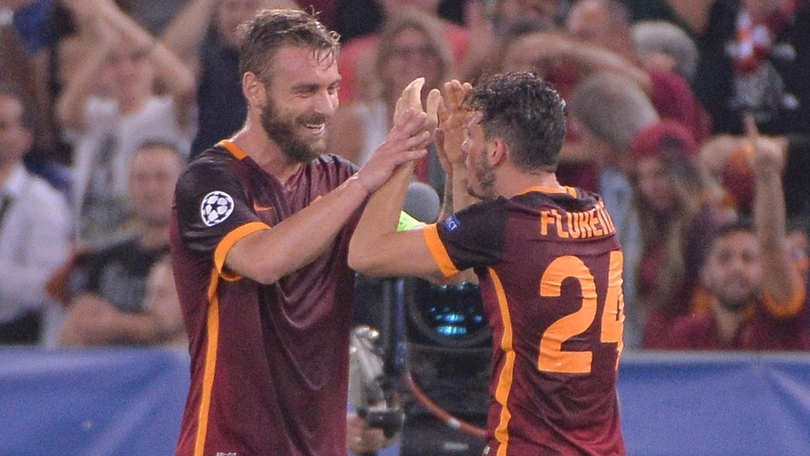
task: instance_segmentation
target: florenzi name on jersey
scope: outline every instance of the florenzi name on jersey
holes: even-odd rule
[[[582,212],[561,212],[556,209],[541,210],[540,223],[540,235],[545,236],[553,234],[560,238],[585,239],[609,235],[615,232],[615,226],[601,201],[592,209]]]

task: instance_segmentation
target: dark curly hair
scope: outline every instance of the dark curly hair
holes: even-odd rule
[[[520,169],[554,172],[558,164],[561,149],[566,133],[566,103],[548,83],[533,73],[527,72],[514,72],[489,76],[478,83],[467,95],[466,103],[471,110],[481,112],[483,116],[481,123],[487,139],[498,137],[503,138],[512,151],[512,160]]]

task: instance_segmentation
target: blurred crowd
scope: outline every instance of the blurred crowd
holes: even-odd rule
[[[551,82],[568,103],[568,133],[557,175],[562,184],[599,192],[617,228],[624,252],[625,347],[639,349],[810,350],[810,313],[807,293],[810,193],[810,2],[801,0],[210,0],[0,0],[0,344],[38,344],[49,346],[184,344],[183,324],[168,258],[170,208],[175,182],[187,160],[238,130],[247,112],[238,65],[238,25],[263,7],[293,7],[315,12],[327,27],[340,33],[340,107],[331,122],[328,150],[362,166],[390,130],[396,100],[405,86],[416,77],[425,77],[425,94],[452,78],[473,83],[490,73],[533,70]],[[414,177],[444,193],[444,174],[435,152],[418,163]],[[581,227],[567,226],[567,232],[576,237]]]

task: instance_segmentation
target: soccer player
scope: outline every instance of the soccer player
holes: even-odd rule
[[[411,164],[404,165],[371,198],[354,233],[349,250],[349,264],[359,272],[373,276],[411,275],[441,279],[472,267],[478,278],[485,308],[492,329],[494,345],[490,386],[491,403],[488,414],[488,455],[511,456],[550,454],[624,455],[616,391],[617,365],[622,348],[623,313],[622,286],[622,252],[611,220],[598,194],[559,185],[554,174],[566,130],[565,103],[543,80],[530,73],[513,73],[489,78],[469,90],[464,100],[469,110],[462,147],[463,165],[452,158],[453,173],[465,172],[469,194],[482,200],[465,208],[437,224],[402,232],[395,232]],[[441,116],[440,128],[454,124]],[[461,115],[462,109],[450,109],[451,116]],[[444,144],[448,156],[455,153]],[[454,134],[443,130],[444,138]]]
[[[309,14],[295,10],[264,10],[243,26],[240,60],[242,91],[248,103],[247,119],[241,131],[195,158],[180,178],[176,188],[171,237],[171,253],[177,287],[188,335],[191,360],[191,382],[177,450],[180,455],[346,455],[346,446],[349,342],[354,273],[347,266],[348,239],[367,196],[385,182],[399,164],[425,156],[428,138],[426,115],[411,109],[403,113],[371,160],[358,173],[352,164],[336,156],[323,154],[327,124],[338,104],[339,73],[335,63],[339,39]]]

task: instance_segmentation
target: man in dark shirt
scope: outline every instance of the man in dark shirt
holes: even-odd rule
[[[68,314],[60,339],[62,345],[75,345],[148,344],[162,342],[161,320],[144,306],[147,278],[152,265],[169,251],[169,234],[170,214],[174,185],[185,164],[182,154],[175,145],[159,142],[147,142],[137,149],[131,163],[128,190],[128,199],[136,222],[133,234],[107,246],[81,255],[77,258],[77,267],[70,276],[70,287],[74,295],[70,301]]]
[[[444,146],[453,174],[447,182],[466,182],[469,194],[484,201],[472,204],[437,224],[396,233],[398,206],[403,200],[411,164],[400,167],[389,182],[371,197],[353,237],[349,254],[350,266],[370,276],[411,275],[441,279],[472,267],[477,276],[494,341],[488,422],[488,449],[484,454],[518,456],[545,454],[621,455],[625,453],[619,418],[616,383],[624,320],[621,286],[623,257],[613,224],[599,195],[558,184],[554,173],[566,131],[563,99],[543,81],[529,72],[494,76],[469,91],[466,97],[470,111],[461,148],[465,160],[459,161],[446,140],[455,134],[447,130],[464,110],[452,108],[450,117],[440,116]]]
[[[327,125],[338,104],[339,73],[335,62],[339,38],[307,13],[295,10],[264,10],[242,27],[243,41],[240,51],[241,88],[248,105],[247,121],[239,132],[198,156],[179,179],[175,195],[171,239],[172,263],[189,340],[191,359],[191,381],[177,454],[296,455],[346,455],[349,338],[352,312],[353,274],[346,261],[349,238],[360,208],[371,193],[384,183],[399,164],[424,157],[429,134],[425,131],[426,116],[412,109],[402,115],[373,157],[358,173],[350,163],[334,155],[323,155]]]
[[[744,1],[738,0],[712,1],[708,13],[708,27],[696,40],[700,57],[693,85],[696,94],[711,116],[713,133],[744,134],[742,116],[748,112],[754,115],[759,129],[764,135],[805,134],[810,123],[810,88],[806,76],[810,70],[810,3],[803,0]]]

